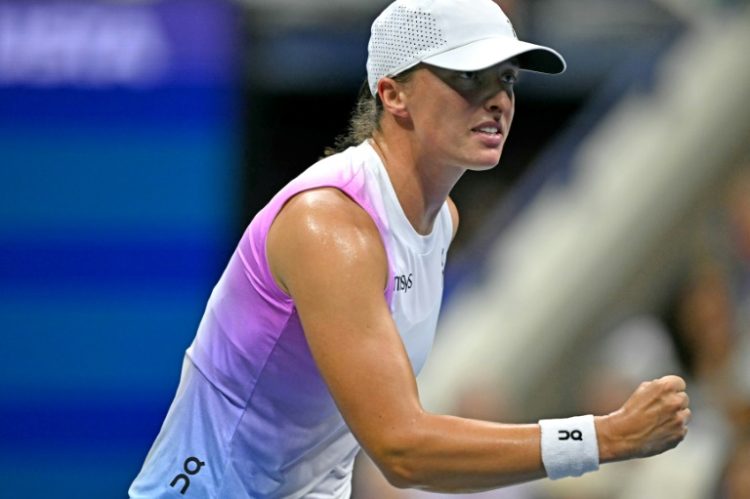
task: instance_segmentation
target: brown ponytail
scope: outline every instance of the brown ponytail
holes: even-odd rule
[[[380,129],[380,121],[383,111],[383,106],[378,96],[373,96],[370,90],[367,78],[360,88],[357,101],[352,112],[347,131],[336,138],[333,147],[325,147],[324,156],[329,156],[343,151],[350,147],[358,145],[367,139],[372,137],[375,131]],[[400,83],[405,83],[411,78],[411,74],[419,65],[390,78]]]

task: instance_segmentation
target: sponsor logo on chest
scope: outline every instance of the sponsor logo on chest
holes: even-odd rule
[[[401,292],[406,293],[414,287],[415,281],[414,274],[410,272],[394,276],[394,290],[397,292]]]

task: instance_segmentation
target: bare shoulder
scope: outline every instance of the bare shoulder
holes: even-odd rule
[[[387,263],[385,251],[379,232],[370,215],[359,205],[343,192],[335,188],[320,188],[302,192],[291,198],[278,214],[269,231],[267,243],[268,259],[272,274],[281,288],[289,294],[290,281],[301,273],[309,275],[313,270],[324,271],[335,268],[338,273],[355,271],[381,273],[384,283],[387,278]]]

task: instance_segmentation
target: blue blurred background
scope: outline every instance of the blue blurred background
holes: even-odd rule
[[[177,386],[183,354],[191,342],[209,294],[245,226],[279,187],[319,158],[345,128],[363,78],[370,22],[389,0],[146,0],[140,1],[0,0],[0,498],[123,498],[156,435]],[[447,265],[444,320],[419,388],[429,409],[511,422],[615,409],[640,380],[674,371],[689,378],[697,408],[694,443],[659,460],[613,465],[590,480],[546,482],[494,492],[485,497],[594,499],[748,497],[750,484],[731,480],[733,470],[750,467],[750,156],[750,87],[748,2],[739,0],[498,0],[523,39],[550,45],[564,54],[570,68],[558,78],[524,74],[517,90],[517,111],[510,140],[498,169],[465,175],[453,193],[463,219]],[[355,498],[424,497],[390,488],[363,458],[358,465]]]
[[[138,470],[172,396],[184,348],[189,344],[207,297],[233,244],[241,197],[241,117],[237,9],[227,3],[210,0],[180,0],[143,3],[59,2],[0,2],[0,344],[0,497],[124,497],[128,483]]]

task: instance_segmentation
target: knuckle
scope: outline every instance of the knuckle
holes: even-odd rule
[[[684,409],[683,412],[683,419],[685,423],[687,423],[691,420],[692,416],[692,411],[691,413],[690,409]]]
[[[660,389],[665,392],[670,393],[675,393],[676,389],[672,381],[668,379],[661,379],[659,385]]]
[[[684,398],[678,394],[673,394],[670,398],[670,406],[675,410],[679,410],[683,408],[684,406]]]
[[[663,377],[659,379],[664,389],[667,389],[679,392],[685,390],[686,386],[685,381],[681,377],[674,375],[669,375]]]

